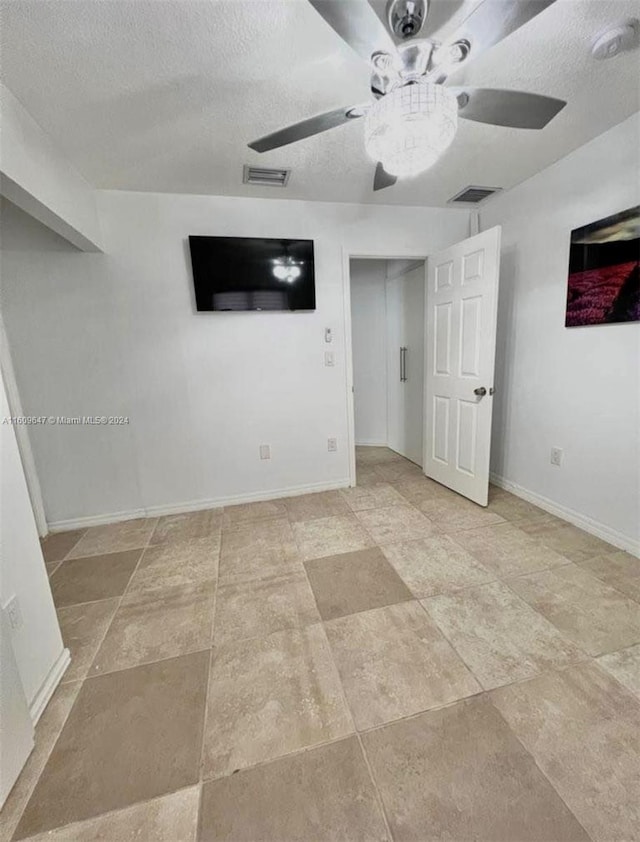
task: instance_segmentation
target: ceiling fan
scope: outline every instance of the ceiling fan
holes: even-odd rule
[[[454,141],[459,118],[495,125],[523,129],[543,129],[567,103],[559,99],[518,91],[451,86],[447,84],[450,74],[505,38],[551,5],[556,0],[485,0],[471,13],[448,43],[418,37],[427,20],[431,0],[388,0],[386,28],[366,0],[308,0],[323,18],[372,67],[371,88],[374,102],[333,110],[307,119],[265,136],[249,144],[250,148],[261,153],[278,148],[361,118],[365,120],[365,147],[376,164],[373,189],[378,190],[394,185],[398,178],[417,175],[432,166]]]

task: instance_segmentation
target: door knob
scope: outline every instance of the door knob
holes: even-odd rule
[[[485,387],[479,387],[475,389],[474,390],[474,394],[477,396],[482,397],[486,395],[487,391]]]

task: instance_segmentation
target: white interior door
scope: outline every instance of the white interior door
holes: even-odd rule
[[[388,354],[388,441],[389,447],[417,464],[422,466],[423,448],[424,377],[425,289],[424,267],[422,265],[402,275],[387,282]]]
[[[426,475],[481,505],[488,505],[488,490],[496,332],[496,322],[501,228],[495,227],[455,245],[429,258],[427,268],[427,342],[425,392],[425,440],[423,468]]]

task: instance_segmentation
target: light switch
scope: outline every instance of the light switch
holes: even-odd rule
[[[328,367],[334,367],[335,365],[335,357],[333,352],[325,352],[324,359],[325,357],[325,366]]]
[[[326,327],[324,335],[326,344],[327,343],[331,343],[333,338],[332,330],[330,327]]]

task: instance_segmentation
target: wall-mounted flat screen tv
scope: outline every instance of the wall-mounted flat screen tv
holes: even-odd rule
[[[315,310],[314,250],[312,240],[299,240],[202,236],[189,236],[189,242],[191,255],[197,311],[270,311]]]

